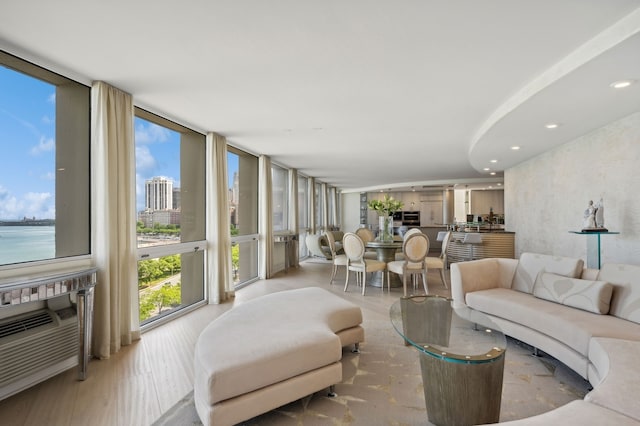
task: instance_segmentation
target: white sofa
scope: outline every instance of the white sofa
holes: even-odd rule
[[[194,399],[197,413],[204,425],[233,425],[338,383],[342,380],[342,347],[363,342],[362,313],[359,307],[321,288],[302,288],[269,294],[240,304],[217,318],[203,330],[196,343],[194,365]]]
[[[599,411],[603,417],[607,416],[606,410],[612,410],[634,424],[640,423],[640,402],[637,398],[619,406],[615,401],[623,401],[625,392],[632,392],[635,396],[640,390],[640,377],[636,363],[640,356],[640,266],[605,263],[600,270],[583,269],[583,260],[542,254],[524,253],[520,259],[486,259],[451,264],[451,285],[454,308],[468,315],[469,319],[480,322],[487,317],[507,335],[530,344],[561,361],[589,381],[595,388],[583,401],[571,404],[549,413],[542,419],[524,419],[533,424],[544,424],[581,407],[589,403],[588,411]],[[625,374],[636,379],[625,390],[620,384]]]

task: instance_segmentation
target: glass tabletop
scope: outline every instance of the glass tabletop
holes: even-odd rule
[[[463,312],[454,310],[450,299],[438,296],[437,295],[402,297],[390,307],[390,318],[394,328],[408,343],[427,355],[451,362],[474,363],[482,363],[491,362],[502,356],[506,349],[506,340],[502,332],[483,314],[473,312],[475,323],[462,317]]]

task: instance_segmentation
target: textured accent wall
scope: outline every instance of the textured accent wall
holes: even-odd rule
[[[619,231],[620,235],[601,236],[602,262],[640,264],[640,112],[608,125],[505,171],[505,201],[506,229],[515,232],[516,258],[523,252],[535,252],[582,258],[586,261],[588,237],[569,233],[582,229],[582,219],[589,200],[596,202],[602,197],[604,201],[605,227],[612,231]]]

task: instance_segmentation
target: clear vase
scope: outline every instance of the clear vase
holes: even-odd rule
[[[384,242],[389,242],[393,241],[393,216],[379,216],[379,235],[378,240]]]

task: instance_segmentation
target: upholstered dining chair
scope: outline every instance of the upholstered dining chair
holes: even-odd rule
[[[370,272],[382,271],[382,287],[384,290],[384,271],[386,267],[386,262],[364,258],[365,248],[364,243],[360,237],[354,233],[346,233],[343,238],[343,246],[347,260],[347,267],[344,291],[346,292],[348,287],[350,271],[356,272],[357,283],[362,285],[362,295],[365,295],[366,283],[366,274]]]
[[[390,272],[395,273],[402,276],[404,296],[407,297],[407,276],[421,275],[425,294],[428,294],[427,285],[427,265],[425,260],[429,251],[429,238],[424,234],[420,232],[411,234],[403,243],[403,250],[404,260],[398,260],[387,263],[387,283],[390,283]]]
[[[403,241],[406,241],[407,238],[413,234],[423,232],[418,228],[410,228],[403,236]]]
[[[337,272],[338,266],[344,266],[346,271],[347,261],[347,256],[344,254],[337,254],[336,243],[334,235],[332,232],[325,232],[325,237],[328,243],[331,254],[333,265],[331,277],[330,284],[332,284],[334,279]]]
[[[404,233],[402,239],[403,242],[407,240],[407,239],[410,235],[418,233],[422,233],[422,231],[418,228],[411,228]],[[404,254],[400,252],[395,254],[395,260],[398,261],[405,260]]]
[[[451,231],[446,231],[448,232],[443,232],[441,254],[437,257],[427,257],[426,260],[427,265],[427,269],[440,269],[440,275],[444,286],[448,289],[448,287],[445,276],[445,270],[447,267],[447,250],[449,242],[451,238]]]
[[[374,250],[370,250],[366,248],[366,242],[370,242],[375,240],[375,236],[373,232],[368,228],[358,228],[354,233],[359,236],[362,240],[365,245],[365,250],[364,259],[377,259],[377,254]]]

